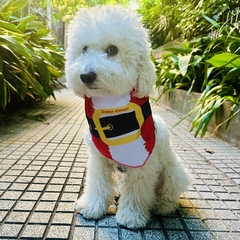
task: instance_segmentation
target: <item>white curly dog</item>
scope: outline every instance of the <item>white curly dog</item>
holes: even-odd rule
[[[85,98],[85,110],[89,128],[86,135],[86,140],[89,147],[89,157],[87,165],[86,185],[82,196],[76,201],[76,209],[85,217],[89,219],[98,219],[104,216],[109,205],[111,205],[116,194],[116,187],[119,183],[113,172],[119,172],[123,178],[121,182],[120,196],[117,209],[116,218],[119,224],[134,229],[145,227],[152,214],[167,214],[172,212],[177,208],[180,194],[186,190],[189,182],[188,175],[180,163],[170,145],[169,134],[163,122],[159,116],[152,115],[148,97],[152,90],[155,80],[155,71],[154,66],[150,59],[150,46],[147,31],[142,25],[140,17],[135,13],[120,6],[99,6],[89,9],[81,9],[69,24],[68,33],[68,46],[66,52],[66,76],[69,86],[79,96]]]

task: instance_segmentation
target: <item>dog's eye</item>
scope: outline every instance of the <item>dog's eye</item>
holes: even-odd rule
[[[88,46],[85,46],[83,49],[83,53],[86,53],[88,50]]]
[[[118,53],[118,48],[115,46],[109,46],[106,50],[106,52],[109,57],[114,56]]]

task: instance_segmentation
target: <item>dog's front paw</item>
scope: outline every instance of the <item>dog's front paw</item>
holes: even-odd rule
[[[82,197],[76,201],[75,209],[86,218],[89,219],[99,219],[105,215],[106,213],[107,208],[106,204],[102,201],[99,200],[95,201],[87,201],[87,199],[83,197]]]
[[[172,202],[168,200],[164,199],[158,199],[158,201],[154,210],[154,213],[158,215],[165,215],[170,214],[174,212],[175,212],[178,207],[178,203],[176,202]]]
[[[127,209],[122,209],[117,211],[116,217],[117,221],[119,224],[128,228],[135,229],[143,228],[146,227],[147,224],[149,219],[149,214],[145,214],[141,211],[135,208],[125,208]]]

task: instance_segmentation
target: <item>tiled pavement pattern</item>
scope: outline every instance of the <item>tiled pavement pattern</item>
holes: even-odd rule
[[[202,240],[217,239],[240,239],[240,191],[239,187],[240,181],[240,150],[220,140],[207,135],[204,139],[196,139],[188,131],[189,127],[186,121],[172,129],[173,124],[179,119],[177,115],[163,107],[155,107],[154,111],[160,114],[165,120],[170,128],[173,146],[193,176],[192,185],[187,193],[180,198],[180,209],[174,214],[167,216],[155,216],[146,229],[134,231],[119,226],[114,217],[110,215],[98,221],[89,221],[74,213],[74,201],[78,198],[84,176],[85,166],[87,159],[87,149],[83,137],[83,130],[86,125],[83,110],[83,100],[74,96],[70,90],[63,90],[56,93],[57,101],[49,100],[37,109],[30,111],[30,115],[37,115],[41,114],[45,116],[45,122],[32,120],[20,115],[5,126],[0,125],[0,239],[62,239],[89,240],[93,239],[100,240],[121,240],[194,239]]]

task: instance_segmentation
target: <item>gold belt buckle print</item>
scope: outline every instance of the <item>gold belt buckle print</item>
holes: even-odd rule
[[[92,118],[94,123],[96,127],[95,128],[98,132],[100,137],[104,143],[110,146],[117,146],[132,142],[137,139],[138,139],[141,134],[141,126],[143,125],[144,121],[144,117],[142,113],[142,110],[140,106],[134,103],[131,102],[126,105],[122,107],[117,108],[103,109],[97,109],[93,114]],[[107,138],[104,132],[105,130],[111,131],[114,127],[110,122],[107,126],[103,127],[101,126],[100,119],[103,115],[112,116],[123,113],[133,112],[134,110],[136,118],[140,128],[133,133],[126,136],[114,138],[115,139]]]

